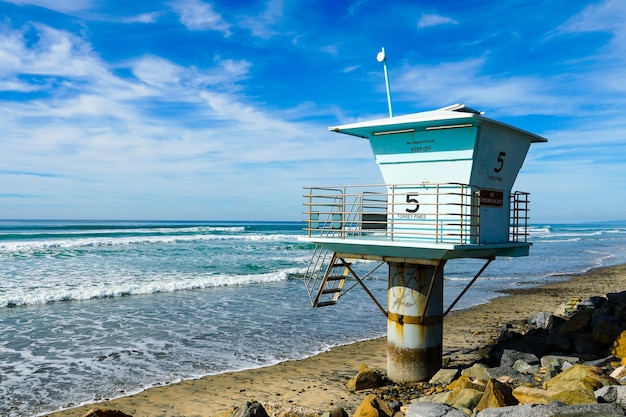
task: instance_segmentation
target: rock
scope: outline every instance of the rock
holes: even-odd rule
[[[626,356],[626,331],[623,331],[616,339],[613,344],[611,351],[611,355],[612,354],[621,359],[623,363]]]
[[[532,404],[516,406],[511,406],[499,408],[492,408],[486,409],[478,413],[475,417],[552,417],[546,405]]]
[[[547,329],[549,325],[552,314],[547,312],[539,312],[529,320],[529,323],[535,326],[536,328]]]
[[[592,404],[597,403],[593,390],[579,389],[569,389],[558,391],[557,390],[533,388],[524,386],[521,386],[514,389],[512,393],[514,397],[518,400],[520,404],[549,404],[554,401],[558,401],[565,404]]]
[[[500,329],[498,337],[498,342],[500,343],[511,340],[519,335],[511,331],[512,326],[510,323],[506,323],[508,324],[503,325]]]
[[[564,361],[561,367],[561,372],[563,372],[571,368],[571,367],[575,365],[567,361]]]
[[[617,358],[612,355],[602,358],[590,361],[587,361],[583,362],[584,365],[602,367],[606,366],[611,364],[611,362],[617,362]]]
[[[548,324],[547,329],[550,332],[558,332],[558,331],[563,324],[567,321],[565,318],[554,315],[552,315],[549,320]]]
[[[610,377],[604,374],[602,368],[576,364],[569,369],[557,375],[544,383],[544,388],[551,390],[560,391],[583,389],[594,391],[602,386],[613,385],[617,385],[617,381]]]
[[[446,369],[442,368],[430,379],[429,384],[436,385],[449,385],[453,381],[459,376],[459,369]]]
[[[573,342],[567,337],[557,332],[550,332],[546,340],[546,347],[548,351],[552,351],[556,352],[567,353],[571,352],[573,348]]]
[[[458,409],[464,409],[473,410],[478,404],[483,395],[483,391],[471,388],[465,388],[454,392],[452,396],[448,399],[447,403],[452,406]]]
[[[485,372],[488,378],[486,379],[499,379],[503,377],[508,377],[523,383],[530,382],[531,378],[527,375],[522,374],[511,367],[505,366],[500,366],[486,369]]]
[[[565,405],[555,402],[548,405],[543,405],[535,404],[511,407],[495,408],[491,408],[478,413],[476,417],[614,417],[625,416],[623,411],[617,404],[594,404],[572,405]]]
[[[342,408],[340,407],[338,408],[336,408],[329,412],[328,413],[328,417],[349,417],[348,413]],[[325,412],[322,416],[323,417],[324,417]]]
[[[353,417],[392,417],[394,413],[385,402],[381,401],[375,394],[369,394],[361,403],[353,415]]]
[[[476,406],[477,411],[481,411],[487,408],[500,407],[516,405],[518,402],[513,395],[510,387],[494,379],[490,379],[487,384],[480,400]]]
[[[574,389],[572,390],[565,390],[557,392],[553,397],[553,400],[566,404],[572,405],[577,404],[594,404],[598,402],[595,396],[594,391],[586,389]]]
[[[607,297],[593,296],[587,299],[582,301],[579,305],[579,309],[581,308],[585,308],[593,310],[600,308],[607,300]]]
[[[618,304],[622,304],[626,303],[626,291],[621,291],[623,292],[613,293],[608,293],[606,294],[606,298],[611,302]]]
[[[541,366],[545,371],[547,380],[551,378],[557,374],[562,371],[563,365],[566,363],[576,363],[579,361],[578,357],[569,356],[553,355],[547,355],[542,357],[540,361]]]
[[[517,401],[521,404],[548,404],[552,402],[554,396],[558,393],[554,391],[542,389],[524,386],[520,386],[515,388],[512,392],[512,394]]]
[[[512,368],[516,371],[522,374],[526,374],[531,375],[539,373],[540,369],[539,365],[538,364],[532,365],[521,359],[519,359],[514,363]]]
[[[615,305],[613,312],[614,315],[618,317],[624,322],[626,322],[626,304],[624,303],[620,303],[622,304]]]
[[[394,413],[400,411],[402,404],[402,402],[400,401],[392,401],[388,403],[389,408],[394,412]]]
[[[496,364],[501,363],[502,352],[508,349],[532,354],[539,358],[540,357],[546,354],[548,332],[540,329],[531,329],[522,337],[513,340],[502,345],[493,347],[490,354]]]
[[[132,417],[132,416],[117,410],[105,409],[92,408],[82,417]]]
[[[578,304],[583,300],[580,298],[573,298],[558,306],[554,313],[555,315],[563,317],[568,318],[578,311],[577,308]]]
[[[535,355],[531,353],[527,352],[522,352],[514,350],[509,349],[505,349],[502,353],[500,360],[500,366],[507,366],[512,367],[518,360],[522,360],[530,365],[539,364],[539,358]]]
[[[614,342],[619,336],[623,330],[622,327],[614,323],[607,321],[599,321],[593,328],[592,333],[592,337],[594,341],[602,345],[607,346],[611,346]]]
[[[406,417],[467,417],[466,414],[446,404],[422,402],[420,403],[414,403],[409,406],[406,412]]]
[[[626,378],[626,366],[622,365],[613,370],[613,372],[609,376],[620,382]]]
[[[594,392],[596,398],[599,403],[617,403],[624,408],[626,405],[626,386],[606,386],[599,389]]]
[[[460,390],[468,388],[473,389],[480,389],[480,385],[475,383],[471,380],[469,376],[463,375],[457,379],[447,386],[447,389],[453,392],[459,392]]]
[[[596,357],[600,356],[602,352],[603,348],[597,343],[591,339],[587,337],[577,337],[574,342],[574,351],[579,354],[584,355],[592,355]]]
[[[622,319],[621,319],[613,314],[613,310],[606,310],[608,311],[600,310],[596,310],[593,315],[591,325],[593,329],[601,322],[605,322],[621,327],[622,323]]]
[[[427,396],[420,397],[414,400],[413,402],[436,403],[445,403],[447,404],[449,400],[452,395],[452,391],[445,391],[443,392],[434,394]]]
[[[461,371],[461,375],[473,379],[482,380],[487,381],[489,378],[486,373],[487,366],[477,363],[472,366]]]
[[[356,376],[350,380],[347,384],[347,386],[350,391],[358,391],[366,389],[371,389],[376,388],[380,386],[382,382],[382,378],[380,374],[375,370],[369,368],[366,364],[362,364]]]
[[[590,325],[593,312],[592,310],[583,310],[573,314],[566,323],[565,323],[560,327],[559,332],[562,335],[568,335],[578,333],[582,333],[590,330]]]
[[[268,413],[260,403],[256,401],[248,401],[244,406],[238,407],[232,415],[232,417],[269,417]]]

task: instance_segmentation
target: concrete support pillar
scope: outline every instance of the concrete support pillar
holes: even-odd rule
[[[388,312],[387,333],[388,340],[387,371],[388,378],[397,383],[423,381],[430,379],[441,367],[442,361],[443,326],[443,276],[444,262],[437,266],[389,262]]]

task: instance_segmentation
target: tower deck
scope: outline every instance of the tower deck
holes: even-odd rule
[[[508,236],[495,238],[489,235],[489,224],[485,224],[482,214],[496,206],[503,206],[502,195],[493,196],[491,192],[472,185],[448,184],[422,184],[307,187],[308,192],[305,196],[306,236],[302,240],[314,243],[336,253],[353,258],[384,260],[432,259],[439,260],[462,258],[485,258],[499,256],[527,256],[529,252],[528,231],[528,193],[514,192],[506,198],[510,204],[509,231]]]

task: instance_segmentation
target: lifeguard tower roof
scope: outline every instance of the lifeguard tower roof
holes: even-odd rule
[[[329,127],[329,131],[341,133],[368,139],[372,136],[387,131],[391,128],[398,131],[409,129],[419,126],[423,128],[433,127],[450,124],[450,122],[463,123],[478,121],[485,121],[502,126],[508,129],[515,130],[528,136],[533,143],[538,142],[547,142],[547,139],[532,133],[498,121],[484,117],[483,112],[470,108],[463,104],[455,104],[438,109],[388,118],[358,122],[339,126]]]
[[[460,103],[435,110],[332,127],[330,131],[368,139],[385,183],[377,186],[340,186],[307,187],[309,194],[305,195],[308,235],[305,239],[335,252],[368,258],[445,259],[464,257],[527,256],[530,245],[527,241],[528,193],[511,191],[531,143],[546,142],[546,138],[485,117],[481,112]]]

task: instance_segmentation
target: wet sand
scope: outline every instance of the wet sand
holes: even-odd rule
[[[326,411],[342,406],[350,414],[356,409],[366,394],[362,393],[350,393],[346,388],[347,381],[354,376],[363,362],[372,368],[384,371],[386,367],[386,338],[382,338],[338,347],[310,358],[282,363],[258,369],[227,373],[165,386],[154,387],[140,393],[105,402],[65,410],[48,415],[58,417],[80,417],[93,407],[114,409],[136,417],[169,416],[197,416],[210,417],[253,400],[301,406]],[[514,290],[485,304],[449,314],[444,321],[444,361],[451,366],[459,366],[470,363],[479,358],[479,351],[497,336],[501,327],[508,323],[527,319],[541,311],[554,312],[561,303],[577,297],[583,298],[626,290],[626,264],[611,267],[595,269],[585,274],[569,276],[567,281],[557,282],[535,288]],[[464,297],[472,297],[471,289]],[[386,320],[381,313],[381,320]]]

